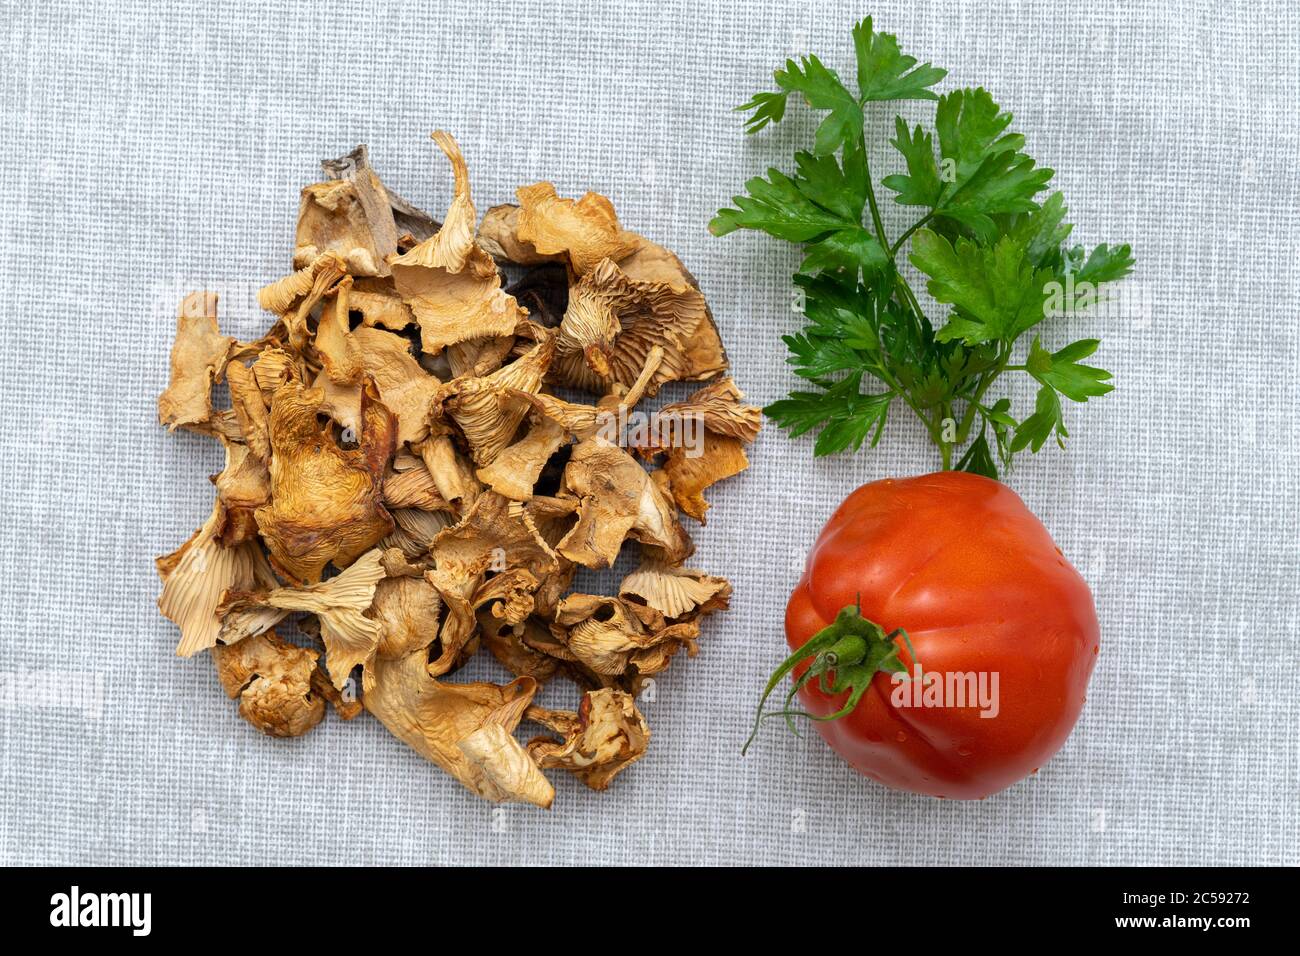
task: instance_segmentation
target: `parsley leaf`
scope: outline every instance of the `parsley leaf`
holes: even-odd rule
[[[937,106],[935,124],[939,138],[941,155],[955,164],[956,177],[954,183],[958,185],[968,180],[989,160],[1008,153],[1015,154],[1024,147],[1024,136],[1006,131],[1014,118],[995,104],[990,94],[982,88],[958,90],[941,97]]]
[[[971,443],[956,466],[956,470],[965,471],[996,479],[999,475],[983,430],[979,436]]]
[[[786,92],[800,92],[808,106],[817,109],[830,111],[815,134],[814,151],[821,155],[833,153],[843,144],[861,137],[863,130],[863,114],[861,104],[843,85],[834,71],[825,67],[816,56],[805,56],[799,64],[788,59],[784,69],[773,73],[779,87]]]
[[[1093,250],[1084,261],[1082,247],[1076,247],[1067,254],[1067,261],[1072,264],[1078,263],[1072,270],[1075,274],[1077,281],[1086,281],[1095,285],[1120,279],[1129,274],[1134,263],[1130,247],[1126,244],[1112,247],[1102,243]]]
[[[882,181],[883,185],[898,193],[894,200],[901,205],[931,207],[939,206],[944,190],[940,168],[936,163],[932,138],[919,124],[911,132],[902,117],[895,117],[896,137],[890,143],[904,156],[909,173],[887,176]]]
[[[926,63],[918,67],[916,58],[902,53],[894,35],[874,32],[869,16],[852,28],[856,63],[857,95],[849,91],[834,70],[827,67],[815,56],[803,56],[797,63],[792,59],[772,74],[779,91],[759,92],[735,110],[750,113],[745,123],[746,132],[752,134],[784,118],[788,97],[792,92],[801,94],[806,104],[814,109],[830,111],[815,134],[814,153],[828,156],[841,147],[861,139],[864,125],[863,106],[866,102],[937,98],[928,88],[946,76],[946,71]]]
[[[1053,388],[1073,401],[1084,402],[1090,397],[1103,395],[1113,390],[1113,386],[1107,383],[1112,374],[1104,370],[1080,364],[1078,360],[1089,356],[1095,352],[1100,343],[1097,339],[1080,340],[1051,354],[1043,348],[1037,335],[1032,343],[1025,369],[1038,381]]]
[[[788,92],[758,92],[746,103],[734,108],[735,111],[752,111],[750,116],[745,120],[745,131],[750,134],[758,132],[770,123],[778,123],[784,118]]]
[[[1052,434],[1056,433],[1058,445],[1064,449],[1063,438],[1069,436],[1063,423],[1061,406],[1055,390],[1050,385],[1044,385],[1038,392],[1034,413],[1018,425],[1010,447],[1013,453],[1029,447],[1032,452],[1037,452]]]
[[[915,99],[936,99],[936,94],[927,89],[945,77],[947,72],[928,63],[917,67],[917,58],[901,53],[895,35],[874,33],[871,17],[867,17],[852,29],[852,33],[857,65],[857,79],[861,102]]]
[[[856,91],[814,55],[791,60],[773,74],[778,91],[758,93],[742,107],[748,134],[783,120],[791,93],[825,114],[810,150],[796,151],[791,175],[774,169],[752,180],[709,224],[717,236],[745,227],[805,246],[795,284],[803,300],[803,328],[783,337],[793,371],[807,386],[766,407],[765,413],[796,436],[819,430],[813,450],[817,457],[880,441],[892,405],[899,400],[919,418],[940,453],[943,465],[995,477],[1024,449],[1035,453],[1052,437],[1061,447],[1068,436],[1060,397],[1081,403],[1112,391],[1111,373],[1083,362],[1099,349],[1098,339],[1082,339],[1051,352],[1039,330],[1026,350],[1022,337],[1031,329],[1050,329],[1050,315],[1095,301],[1097,288],[1129,275],[1135,262],[1129,245],[1066,246],[1073,229],[1059,191],[1038,200],[1054,175],[1025,152],[1025,136],[1012,128],[1013,117],[983,88],[956,89],[939,96],[930,89],[947,73],[902,52],[895,36],[876,32],[869,17],[852,28]],[[865,137],[872,102],[937,99],[932,127],[895,118],[892,145],[905,167],[879,180],[900,206],[916,209],[920,217],[891,241],[880,213]],[[1002,375],[1023,372],[1038,386],[1033,411],[1019,421],[1010,399],[985,397]],[[924,275],[928,293],[949,311],[938,319],[926,313],[896,263],[901,254]]]
[[[1044,307],[1048,294],[1047,283],[1053,280],[1053,272],[1036,269],[1027,258],[1024,245],[1010,237],[1003,237],[990,247],[965,238],[958,238],[955,246],[933,231],[927,229],[917,232],[913,242],[912,263],[930,278],[926,288],[936,300],[955,307],[954,315],[938,334],[939,341],[962,340],[971,345],[1000,340],[1011,340],[1044,319]]]
[[[801,270],[806,273],[841,269],[869,271],[878,271],[890,262],[885,251],[872,234],[862,227],[854,227],[835,231],[814,245],[809,245]]]
[[[1054,171],[1035,167],[1035,160],[1021,154],[1001,153],[985,161],[973,175],[947,198],[942,200],[939,215],[968,227],[979,237],[993,237],[995,226],[992,215],[1028,211],[1036,207],[1032,197],[1043,189]]]
[[[757,176],[746,183],[749,195],[732,197],[737,208],[720,210],[709,227],[712,234],[721,236],[740,228],[758,229],[776,237],[795,242],[806,242],[834,230],[853,226],[857,223],[818,204],[808,197],[795,180],[775,169],[769,169],[767,180]]]
[[[851,447],[857,451],[870,435],[872,446],[878,443],[894,396],[889,393],[862,395],[859,390],[861,374],[855,374],[832,386],[824,392],[793,392],[789,398],[771,404],[764,409],[766,414],[798,436],[819,425],[824,426],[814,445],[814,456],[822,457]]]
[[[1004,233],[1024,245],[1027,259],[1036,266],[1055,266],[1060,258],[1060,247],[1072,231],[1072,225],[1063,221],[1067,212],[1060,191],[1052,194],[1038,208],[1019,216],[1006,217]]]
[[[996,233],[992,216],[1030,211],[1038,208],[1032,197],[1044,189],[1054,171],[1037,167],[1034,160],[1020,151],[1024,145],[1024,136],[1008,131],[1013,116],[998,107],[988,92],[981,88],[959,90],[941,97],[935,113],[940,157],[935,157],[933,139],[918,125],[911,133],[900,116],[895,118],[897,136],[891,143],[903,156],[909,172],[885,177],[883,185],[899,194],[894,199],[900,205],[929,207],[933,216],[951,220],[988,239]]]
[[[860,223],[867,200],[869,183],[864,170],[861,145],[845,147],[843,165],[833,156],[818,156],[802,151],[795,154],[797,169],[796,186],[805,197],[849,222]]]

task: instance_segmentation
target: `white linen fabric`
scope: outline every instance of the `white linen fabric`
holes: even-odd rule
[[[1207,0],[809,3],[769,0],[592,4],[555,0],[492,3],[7,2],[0,82],[0,135],[8,175],[0,196],[0,494],[0,801],[0,863],[1230,864],[1300,862],[1298,402],[1300,5],[1280,0],[1238,5]],[[939,89],[984,84],[1012,112],[1037,160],[1055,169],[1081,243],[1132,241],[1139,263],[1117,310],[1050,328],[1048,345],[1098,333],[1117,390],[1069,413],[1070,447],[1026,457],[1009,479],[1093,587],[1104,637],[1083,718],[1060,754],[1027,781],[982,802],[952,802],[889,791],[862,779],[810,733],[798,740],[771,726],[746,759],[738,755],[763,679],[783,654],[783,609],[808,547],[839,500],[864,481],[937,469],[937,457],[921,432],[898,416],[877,450],[813,461],[810,443],[766,426],[746,474],[717,487],[693,564],[734,580],[733,609],[706,622],[698,658],[676,660],[644,708],[654,734],[648,755],[600,795],[559,773],[554,810],[484,804],[363,715],[285,742],[258,736],[221,692],[207,658],[175,659],[176,629],[159,615],[153,557],[176,548],[209,513],[218,445],[157,426],[154,400],[165,385],[176,303],[191,288],[221,291],[223,332],[250,339],[267,327],[253,292],[287,269],[300,187],[318,178],[318,162],[363,142],[392,188],[439,215],[451,194],[450,174],[427,134],[445,127],[461,141],[480,211],[541,178],[574,196],[589,188],[612,197],[624,223],[676,250],[707,292],[741,387],[757,405],[782,397],[794,383],[779,336],[794,329],[789,280],[799,253],[763,235],[708,236],[706,222],[746,180],[809,141],[812,123],[799,105],[783,125],[747,140],[732,107],[765,87],[786,56],[811,51],[842,71],[850,66],[849,24],[869,12],[912,53],[951,71]],[[893,168],[889,106],[870,116],[877,169]],[[557,684],[546,700],[571,707],[577,692]]]

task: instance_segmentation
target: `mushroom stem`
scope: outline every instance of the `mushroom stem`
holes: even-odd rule
[[[620,407],[626,410],[631,410],[639,403],[650,383],[662,364],[665,354],[663,346],[655,345],[650,349],[643,367],[638,377],[619,402]]]

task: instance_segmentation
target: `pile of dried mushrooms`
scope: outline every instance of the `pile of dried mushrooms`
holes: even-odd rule
[[[398,737],[484,798],[549,806],[555,792],[542,770],[567,769],[596,791],[645,752],[650,733],[635,696],[681,649],[694,656],[702,617],[728,606],[729,582],[683,566],[694,550],[678,512],[704,522],[706,487],[743,469],[761,421],[728,377],[723,345],[697,283],[671,251],[624,228],[604,196],[562,199],[548,182],[520,188],[517,204],[494,207],[479,221],[460,149],[450,134],[432,134],[453,168],[454,196],[441,225],[387,189],[368,164],[365,148],[323,164],[327,179],[302,190],[292,273],[260,290],[259,302],[276,320],[263,339],[245,343],[220,334],[214,293],[192,293],[180,305],[169,386],[158,401],[161,422],[215,437],[226,450],[210,518],[179,550],[158,559],[161,612],[180,627],[179,655],[210,651],[220,682],[246,720],[268,735],[295,736],[314,728],[330,705],[346,720],[367,709]],[[575,570],[611,568],[630,538],[641,560],[611,596],[571,591]],[[516,677],[504,685],[446,679],[483,647]],[[533,703],[540,684],[561,674],[583,690],[577,711],[552,711]],[[706,382],[694,395],[648,414],[636,407],[670,381]],[[513,734],[523,721],[547,730],[523,746]],[[214,409],[213,385],[226,384],[231,407]]]

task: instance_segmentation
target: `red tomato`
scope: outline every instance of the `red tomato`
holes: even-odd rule
[[[818,538],[786,611],[788,645],[797,650],[831,623],[843,608],[860,603],[861,615],[889,632],[904,628],[926,677],[956,691],[952,675],[986,675],[985,707],[966,676],[967,706],[954,708],[955,693],[941,698],[950,706],[923,706],[922,685],[896,684],[889,673],[876,671],[857,706],[844,717],[814,724],[833,749],[866,777],[894,788],[948,798],[983,798],[1009,786],[1037,769],[1061,747],[1078,719],[1099,646],[1098,622],[1088,586],[1019,497],[1002,483],[972,474],[948,471],[910,479],[877,481],[856,489],[837,509]],[[813,679],[798,694],[812,715],[830,715],[845,706],[849,693],[829,694]],[[912,673],[914,661],[900,637],[898,659]],[[794,670],[797,676],[810,666],[807,659]]]

